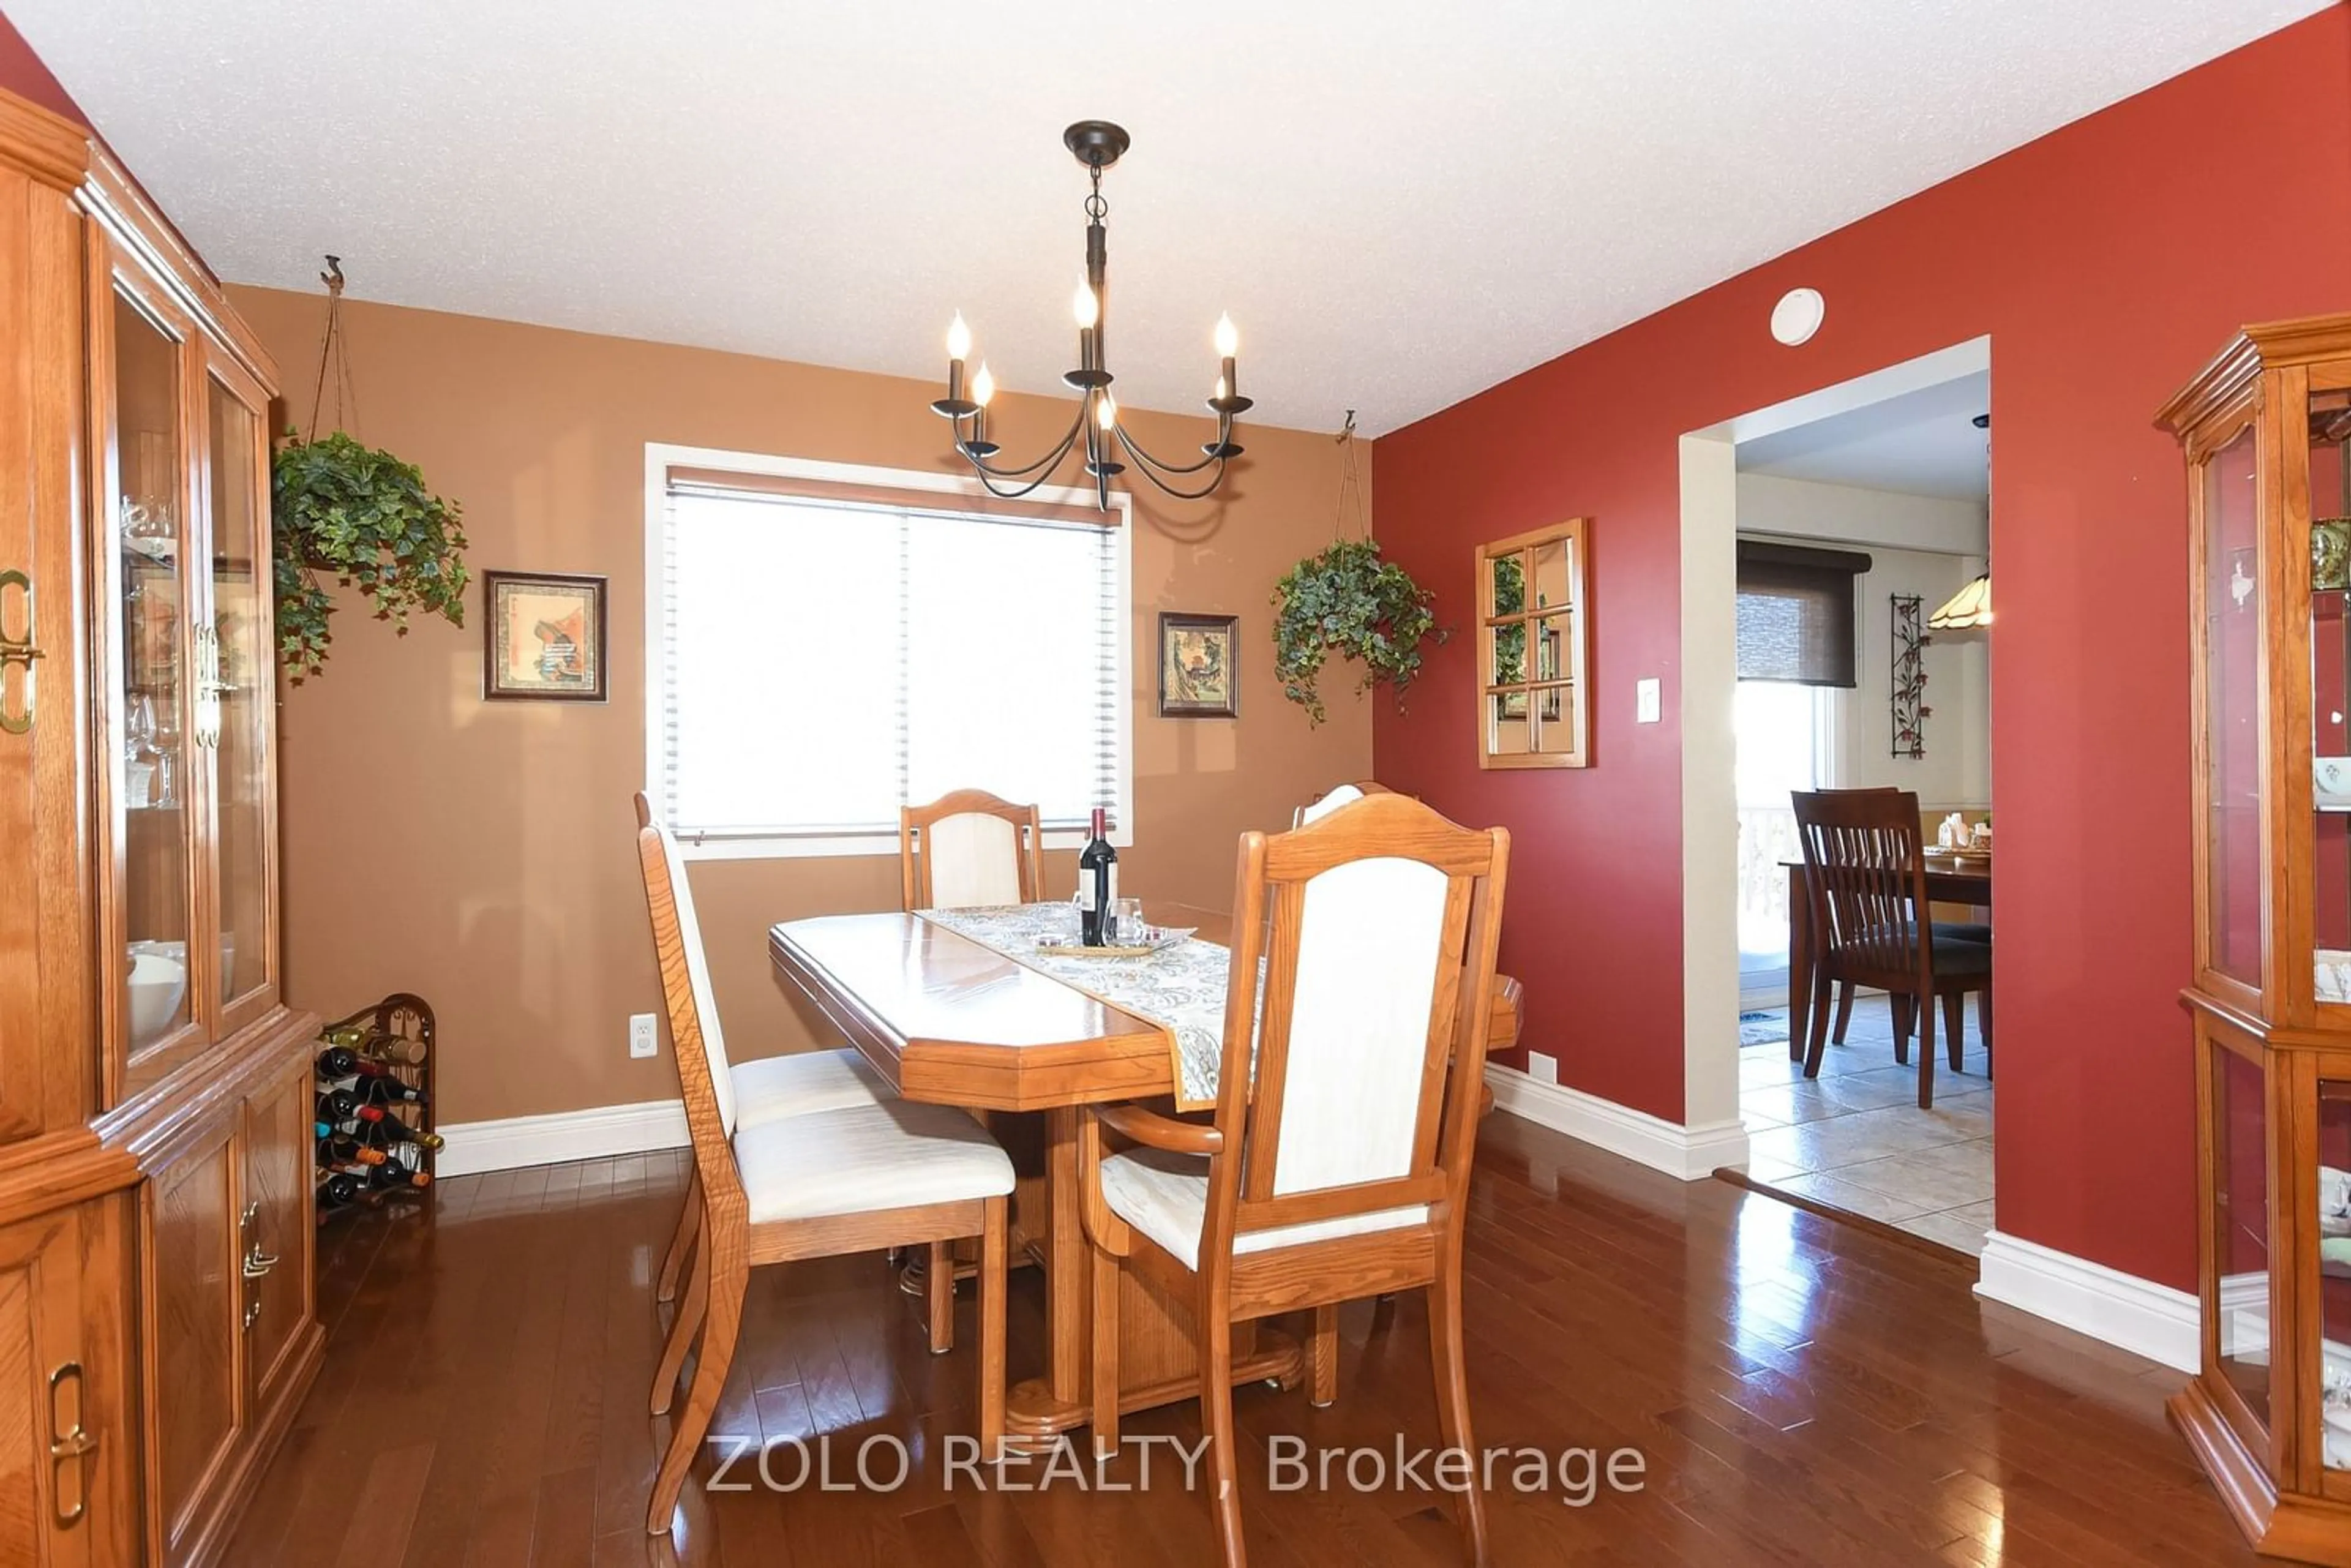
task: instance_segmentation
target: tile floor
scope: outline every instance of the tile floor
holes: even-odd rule
[[[1818,1078],[1807,1082],[1782,1040],[1741,1048],[1741,1113],[1749,1132],[1751,1178],[1900,1228],[1970,1254],[1980,1254],[1992,1219],[1992,1084],[1986,1077],[1973,998],[1969,998],[1961,1071],[1951,1071],[1940,1040],[1932,1109],[1917,1107],[1917,1042],[1908,1067],[1894,1063],[1889,1006],[1882,995],[1859,998],[1844,1046],[1828,1045]]]

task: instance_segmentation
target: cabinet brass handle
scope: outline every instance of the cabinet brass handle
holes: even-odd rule
[[[31,730],[36,712],[36,662],[47,655],[33,641],[36,630],[33,588],[29,576],[19,569],[0,570],[0,732],[19,736]],[[6,671],[11,664],[22,666],[23,688],[20,708],[11,712],[5,692]],[[10,630],[8,609],[13,596],[19,615],[16,630]]]
[[[248,1301],[244,1312],[242,1326],[244,1331],[248,1333],[253,1329],[262,1314],[263,1308],[262,1303],[257,1298]]]
[[[200,626],[195,629],[196,672],[195,693],[195,738],[198,745],[212,747],[218,746],[222,727],[221,695],[229,689],[220,679],[222,669],[219,638],[215,627]]]
[[[48,1380],[51,1439],[48,1453],[52,1467],[52,1507],[57,1524],[68,1528],[85,1517],[88,1500],[87,1459],[99,1448],[99,1439],[86,1429],[81,1418],[80,1397],[83,1370],[78,1361],[67,1361],[53,1370]],[[64,1385],[70,1378],[76,1388],[76,1415],[69,1427],[66,1425],[60,1396]],[[69,1463],[75,1469],[75,1500],[69,1511],[63,1504],[65,1471]]]
[[[243,1264],[243,1276],[248,1280],[256,1280],[266,1276],[280,1260],[277,1255],[266,1253],[256,1243],[247,1250]]]

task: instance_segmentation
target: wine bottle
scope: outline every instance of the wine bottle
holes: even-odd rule
[[[363,1059],[387,1065],[418,1066],[424,1060],[425,1050],[423,1042],[395,1035],[371,1033],[361,1054]]]
[[[350,1204],[361,1191],[360,1180],[356,1177],[338,1172],[329,1176],[318,1188],[322,1202],[328,1207],[341,1207]]]
[[[362,1103],[350,1090],[335,1089],[318,1096],[314,1104],[314,1119],[337,1124],[356,1120],[379,1121],[385,1119],[387,1113],[382,1107]]]
[[[439,1134],[411,1128],[396,1118],[380,1114],[380,1119],[370,1124],[370,1134],[378,1146],[389,1147],[398,1144],[413,1144],[423,1148],[438,1150],[445,1142]]]
[[[1092,835],[1080,858],[1080,897],[1081,940],[1086,946],[1106,946],[1106,927],[1112,904],[1117,897],[1116,852],[1108,841],[1106,810],[1097,807],[1092,812]]]
[[[430,1186],[433,1180],[431,1174],[420,1169],[409,1170],[393,1163],[370,1168],[369,1180],[378,1188],[421,1188]]]
[[[360,1143],[354,1136],[329,1132],[318,1139],[316,1151],[317,1162],[321,1167],[352,1164],[372,1166],[386,1163],[391,1157],[385,1150]]]
[[[354,1091],[365,1103],[382,1105],[395,1103],[421,1104],[426,1100],[423,1091],[389,1076],[365,1078],[354,1085]]]
[[[321,1082],[347,1085],[355,1079],[367,1082],[393,1077],[395,1071],[393,1064],[361,1056],[348,1048],[337,1046],[319,1053],[314,1060],[315,1075]]]

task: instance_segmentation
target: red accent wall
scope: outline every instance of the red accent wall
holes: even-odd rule
[[[2190,1035],[2176,998],[2189,974],[2188,595],[2183,465],[2152,413],[2244,321],[2351,308],[2351,12],[2338,6],[2073,125],[1379,440],[1374,529],[1387,550],[1436,590],[1447,622],[1470,625],[1470,547],[1573,515],[1593,516],[1594,768],[1583,771],[1482,773],[1474,764],[1470,637],[1436,651],[1404,716],[1383,708],[1374,724],[1378,777],[1468,822],[1509,824],[1517,840],[1503,960],[1528,987],[1527,1046],[1557,1056],[1563,1082],[1678,1122],[1682,1109],[1677,524],[1679,434],[1985,333],[1991,337],[1996,448],[1991,512],[2000,618],[1992,633],[1993,792],[2000,831],[1998,1223],[2002,1230],[2177,1287],[2193,1285]],[[1799,284],[1825,292],[1827,322],[1809,345],[1781,348],[1765,329],[1775,298]],[[1663,677],[1664,723],[1633,724],[1635,680]]]
[[[89,120],[4,14],[0,13],[0,89],[6,89],[88,128]]]

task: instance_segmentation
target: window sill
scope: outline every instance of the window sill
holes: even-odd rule
[[[895,832],[800,836],[713,837],[698,839],[687,831],[678,833],[678,852],[684,861],[720,860],[818,859],[897,856],[900,845]],[[1046,830],[1040,847],[1046,851],[1080,851],[1090,838],[1082,829]],[[1132,830],[1114,830],[1110,840],[1114,848],[1123,850],[1133,846]]]

